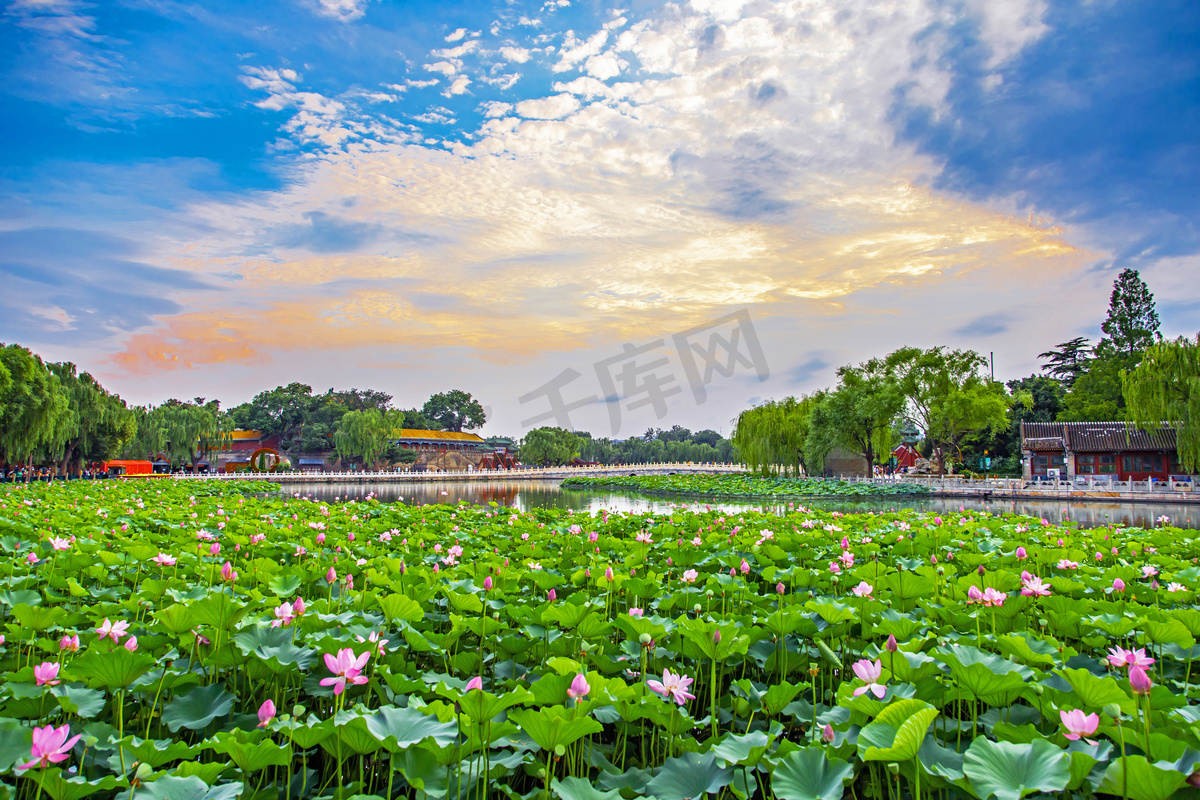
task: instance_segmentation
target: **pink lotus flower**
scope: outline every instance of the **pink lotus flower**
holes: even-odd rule
[[[835,574],[840,573],[841,569],[840,565],[835,561],[831,561],[829,564],[829,571]]]
[[[747,561],[743,559],[739,567],[740,572],[744,575],[749,573],[751,569]]]
[[[590,687],[584,675],[582,674],[577,674],[568,689],[568,698],[577,699],[586,696],[590,691]]]
[[[982,601],[985,606],[996,607],[1002,606],[1007,598],[1007,594],[999,591],[992,587],[988,587],[983,593]]]
[[[475,676],[468,681],[464,691],[469,692],[475,690],[482,690],[483,686],[481,676]]]
[[[220,572],[222,579],[228,582],[233,582],[237,580],[238,573],[232,568],[231,562],[227,561],[223,565]]]
[[[1108,661],[1115,668],[1129,668],[1134,667],[1143,668],[1151,666],[1155,663],[1155,659],[1147,656],[1143,648],[1127,650],[1118,646],[1109,650]]]
[[[1148,578],[1156,576],[1158,574],[1158,570],[1154,566],[1150,565],[1146,565],[1142,567],[1142,571],[1143,577]]]
[[[328,584],[333,584],[337,579],[337,573],[332,565],[327,572],[325,578]]]
[[[286,602],[276,608],[274,612],[276,619],[271,623],[271,627],[288,626],[295,618],[293,604]]]
[[[1034,576],[1030,576],[1027,580],[1023,580],[1023,587],[1020,593],[1025,596],[1050,596],[1051,592],[1050,586],[1046,584],[1038,577]]]
[[[1066,738],[1073,741],[1094,734],[1099,724],[1099,716],[1094,713],[1085,715],[1082,710],[1075,709],[1070,711],[1060,710],[1060,720],[1068,732],[1064,734]],[[1096,745],[1095,741],[1087,740],[1089,744]]]
[[[135,652],[138,647],[138,641],[136,636],[131,636],[125,641],[124,648],[130,652]]]
[[[493,587],[493,581],[490,575],[485,578],[483,584],[485,591],[491,591]]]
[[[1129,681],[1132,691],[1136,694],[1148,694],[1153,687],[1153,683],[1143,668],[1135,665],[1130,668],[1129,673]]]
[[[882,674],[881,660],[872,661],[864,659],[855,662],[852,666],[854,674],[867,685],[856,688],[853,692],[854,697],[860,696],[868,691],[872,692],[876,698],[882,699],[886,692],[886,688],[877,682]]]
[[[51,537],[49,541],[55,551],[64,551],[69,549],[71,544],[71,540],[57,537]]]
[[[662,681],[648,680],[647,685],[651,690],[665,698],[671,697],[681,706],[685,704],[687,700],[694,699],[694,695],[686,691],[695,680],[682,674],[675,674],[664,668]]]
[[[221,545],[218,543],[213,543],[209,549],[210,554],[214,556],[218,555],[221,549]]]
[[[1080,563],[1061,558],[1055,565],[1057,569],[1072,570],[1078,569]]]
[[[37,557],[35,553],[31,552],[26,556],[26,561],[30,564],[34,564],[38,563],[39,559]]]
[[[315,541],[318,545],[323,544],[326,539],[326,535],[323,531],[317,534]],[[320,524],[319,522],[315,524]]]
[[[260,707],[258,711],[259,724],[255,727],[267,727],[276,715],[276,707],[272,700],[268,699]]]
[[[698,572],[693,569],[688,569],[682,574],[681,579],[686,583],[694,583],[698,577]]]
[[[293,613],[296,617],[302,615],[306,609],[306,606],[302,598],[297,597],[293,604]]]
[[[1022,546],[1018,546],[1015,552],[1016,558],[1023,560],[1027,558],[1027,553],[1026,549]]]
[[[644,609],[636,607],[631,607],[628,612],[631,617],[642,617],[644,614]]]
[[[548,602],[552,603],[555,602],[557,597],[556,592],[553,588],[548,591],[547,598]]]
[[[338,652],[336,656],[329,654],[324,655],[326,666],[335,677],[322,679],[319,685],[326,686],[334,685],[334,695],[340,695],[344,690],[347,682],[357,685],[365,684],[369,680],[360,673],[370,656],[369,650],[356,657],[351,648],[344,648]]]
[[[873,588],[871,585],[864,581],[852,588],[852,591],[856,596],[866,598],[872,598]]]
[[[832,743],[835,738],[835,733],[831,725],[827,723],[822,730],[822,740],[826,743]]]
[[[153,562],[161,566],[174,566],[177,562],[176,558],[167,554],[160,552],[157,556],[152,559]]]
[[[890,634],[885,644],[885,649],[889,652],[897,652],[898,648],[898,643],[894,635],[895,634]]]
[[[36,767],[45,767],[52,763],[57,763],[67,759],[70,751],[76,742],[82,737],[80,733],[68,739],[70,731],[68,724],[55,729],[51,724],[41,728],[34,727],[33,732],[31,753],[33,760],[20,765],[19,769],[26,770]]]
[[[970,604],[983,601],[984,595],[977,586],[971,585],[968,590],[968,604]]]
[[[605,577],[607,581],[612,582],[614,578],[614,574],[612,569],[610,565],[610,567],[606,568]]]
[[[777,595],[784,595],[786,592],[786,587],[781,583],[777,583],[776,589]]]
[[[34,667],[34,675],[37,686],[46,685],[53,686],[59,684],[58,676],[60,669],[60,664],[53,662],[44,662]]]
[[[844,568],[849,569],[853,567],[855,559],[852,553],[848,551],[843,551],[838,558]]]
[[[59,641],[60,651],[77,652],[80,647],[80,640],[78,635],[64,635]]]
[[[1187,589],[1184,585],[1177,582],[1170,582],[1167,588],[1169,592],[1173,593],[1182,591],[1186,591]]]
[[[122,636],[126,635],[129,625],[128,621],[119,621],[115,623],[111,623],[108,618],[105,618],[103,624],[96,629],[99,634],[99,639],[102,640],[106,637],[110,637],[114,642],[119,643]]]

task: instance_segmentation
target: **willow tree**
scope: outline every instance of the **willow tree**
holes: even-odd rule
[[[191,403],[172,399],[156,407],[135,411],[137,422],[137,433],[125,452],[141,457],[163,454],[172,465],[194,464],[202,457],[206,458],[216,451],[228,447],[231,440],[231,421],[227,414],[221,412],[218,401],[203,402],[202,397]]]
[[[360,458],[365,466],[376,467],[382,455],[387,451],[390,440],[398,435],[404,421],[404,413],[394,409],[368,408],[346,412],[341,418],[332,438],[338,458]]]
[[[873,359],[856,367],[844,366],[838,370],[839,384],[834,390],[827,392],[813,410],[805,451],[814,469],[823,470],[824,457],[836,446],[841,446],[864,458],[865,472],[869,477],[879,455],[890,450],[895,424],[905,406],[905,395],[882,359]]]
[[[56,448],[64,437],[63,418],[68,412],[68,399],[58,378],[48,369],[39,356],[19,345],[0,346],[0,462],[25,463],[33,457],[42,455]]]
[[[1130,419],[1140,428],[1147,430],[1160,427],[1165,423],[1175,426],[1178,457],[1184,471],[1191,473],[1200,472],[1200,333],[1194,342],[1182,337],[1173,341],[1163,341],[1152,345],[1145,350],[1141,363],[1134,370],[1121,372],[1121,383]]]
[[[734,429],[730,439],[737,452],[739,460],[753,471],[768,474],[784,471],[799,474],[802,470],[807,471],[804,448],[808,437],[812,410],[819,401],[818,394],[799,398],[789,397],[779,401],[771,401],[744,411],[734,421]]]
[[[68,399],[68,408],[60,422],[60,446],[52,455],[59,464],[60,471],[65,474],[73,464],[77,467],[82,459],[104,460],[118,453],[122,446],[136,434],[137,424],[134,415],[120,397],[107,391],[87,372],[78,373],[73,362],[49,364],[49,369],[59,380]]]

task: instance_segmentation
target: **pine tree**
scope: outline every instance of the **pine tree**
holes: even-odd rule
[[[1086,371],[1091,358],[1091,350],[1087,337],[1076,337],[1076,338],[1058,345],[1053,349],[1039,354],[1038,358],[1045,360],[1043,371],[1069,388],[1082,373]]]
[[[1124,269],[1114,284],[1107,318],[1101,327],[1105,335],[1097,349],[1098,354],[1105,355],[1120,353],[1133,355],[1161,340],[1160,323],[1152,294],[1136,270]]]

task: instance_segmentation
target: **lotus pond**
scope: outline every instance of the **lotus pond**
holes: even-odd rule
[[[1200,703],[1191,703],[1191,677],[1200,629],[1198,546],[1187,529],[1075,528],[1026,517],[902,512],[852,515],[806,509],[732,515],[700,507],[653,515],[522,512],[496,507],[409,506],[361,500],[338,504],[254,495],[260,485],[161,480],[16,487],[0,493],[0,545],[9,561],[1,581],[0,797],[103,798],[554,798],[558,800],[859,798],[1109,796],[1146,800],[1189,795],[1200,778]]]
[[[754,475],[695,474],[670,474],[666,475],[637,475],[583,476],[567,478],[561,484],[568,487],[623,488],[645,492],[712,497],[747,497],[762,498],[785,497],[814,497],[829,498],[892,497],[930,494],[926,486],[913,483],[877,484],[818,478],[767,477]]]

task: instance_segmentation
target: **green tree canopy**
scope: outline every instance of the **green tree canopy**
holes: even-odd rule
[[[1085,372],[1092,357],[1089,341],[1086,337],[1077,337],[1069,341],[1062,343],[1050,350],[1039,354],[1038,358],[1044,361],[1042,369],[1046,374],[1067,386],[1071,386],[1080,375]]]
[[[393,409],[366,408],[359,410],[349,411],[342,415],[333,438],[336,452],[339,458],[361,458],[364,467],[376,468],[382,455],[388,451],[389,441],[403,427],[404,412]]]
[[[541,427],[529,431],[521,441],[519,451],[522,463],[533,465],[561,465],[579,457],[583,439],[571,432],[558,427]]]
[[[871,474],[879,452],[890,452],[896,424],[905,407],[905,396],[898,382],[883,359],[872,359],[856,367],[844,366],[838,370],[839,386],[823,395],[812,411],[810,429],[805,444],[806,456],[815,471],[822,471],[825,458],[835,446],[842,446],[863,457],[867,475]]]
[[[421,412],[424,416],[438,423],[442,430],[459,432],[479,428],[487,422],[482,405],[465,391],[457,389],[433,395],[424,405]]]
[[[149,457],[160,453],[165,455],[173,467],[195,463],[200,459],[228,446],[231,439],[232,422],[228,414],[221,412],[219,401],[204,402],[202,398],[196,398],[194,403],[171,399],[156,407],[144,409],[138,414],[137,434],[125,451],[137,457]]]
[[[1153,296],[1137,271],[1132,269],[1124,269],[1114,283],[1107,317],[1100,327],[1105,335],[1097,347],[1097,353],[1102,356],[1116,353],[1135,354],[1161,340],[1160,323]]]
[[[61,470],[66,474],[72,463],[77,464],[83,460],[105,460],[114,456],[136,435],[137,425],[135,416],[118,396],[107,391],[87,372],[77,373],[74,363],[67,362],[47,365],[59,380],[68,399],[68,406],[60,421],[59,450],[51,455],[61,463]]]
[[[1011,398],[1007,397],[1001,384],[984,378],[980,371],[988,361],[976,352],[937,347],[928,350],[906,347],[889,354],[886,359],[887,367],[895,376],[907,400],[907,414],[910,421],[921,429],[931,444],[942,473],[948,457],[961,456],[962,446],[972,440],[999,432],[1007,426]]]
[[[1181,466],[1189,473],[1200,472],[1200,333],[1193,342],[1183,337],[1151,345],[1144,353],[1141,363],[1133,370],[1121,372],[1121,383],[1131,421],[1144,429],[1158,428],[1164,422],[1176,427],[1177,450]]]
[[[66,437],[65,418],[69,410],[69,400],[58,378],[49,370],[40,357],[24,347],[15,344],[0,347],[0,461],[19,463],[32,457],[57,450]]]

